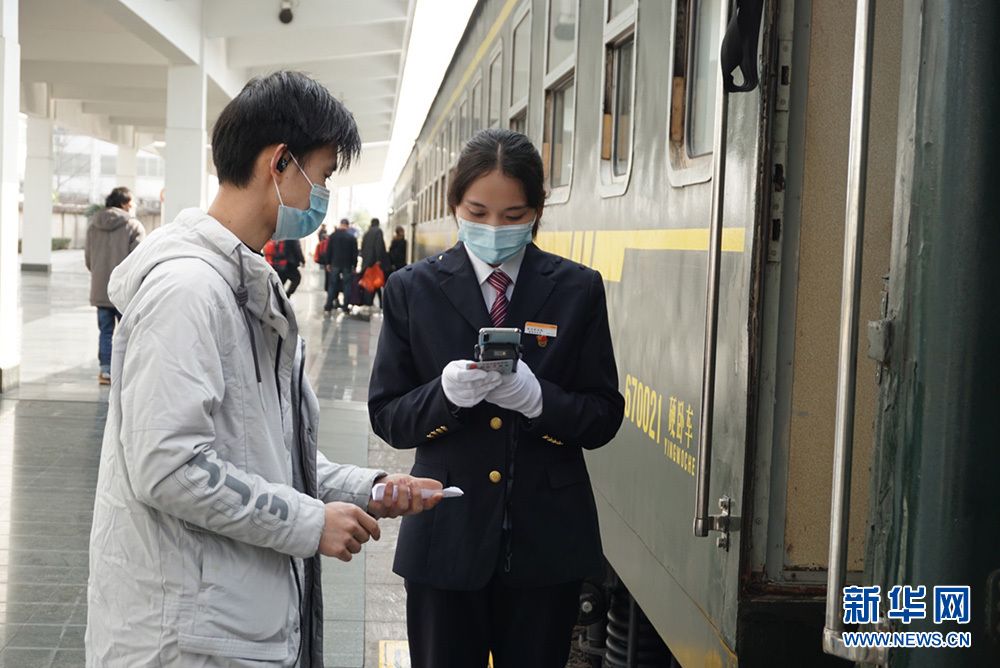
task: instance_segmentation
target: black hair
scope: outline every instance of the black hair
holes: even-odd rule
[[[131,202],[133,198],[130,189],[126,187],[115,187],[105,199],[105,206],[108,208],[121,208]]]
[[[340,225],[345,225],[349,226],[350,225],[350,221],[346,218],[342,218],[339,222]]]
[[[245,188],[250,182],[258,155],[268,146],[285,143],[301,165],[309,152],[328,145],[337,151],[337,171],[344,171],[360,156],[361,142],[354,116],[324,86],[300,72],[280,71],[269,75],[251,79],[237,96],[226,105],[215,124],[212,135],[212,152],[219,182]]]
[[[405,231],[404,227],[400,226],[397,226],[394,231],[397,234],[401,234],[405,236]]]
[[[381,224],[378,218],[372,218],[370,222],[372,227],[377,227]]]
[[[448,207],[453,214],[461,202],[469,186],[477,179],[493,171],[497,171],[521,182],[524,191],[527,205],[537,211],[543,207],[545,198],[544,171],[541,156],[527,136],[510,130],[491,128],[479,132],[471,138],[462,150],[457,165],[452,171],[447,196]],[[537,219],[531,233],[536,234],[540,223]]]

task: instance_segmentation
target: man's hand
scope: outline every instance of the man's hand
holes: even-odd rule
[[[444,497],[439,493],[442,488],[442,484],[436,480],[428,478],[417,478],[404,474],[391,474],[378,479],[374,482],[385,483],[386,487],[382,501],[369,501],[368,512],[372,515],[379,518],[393,518],[405,515],[412,515],[434,508]],[[425,499],[421,493],[425,489],[437,492]]]
[[[376,520],[356,505],[340,502],[333,502],[325,505],[325,522],[318,550],[323,556],[334,557],[346,562],[351,561],[353,555],[360,552],[363,544],[371,538],[378,540],[380,536],[380,530]]]

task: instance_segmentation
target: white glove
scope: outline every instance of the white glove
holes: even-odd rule
[[[463,408],[470,408],[481,402],[489,392],[500,384],[501,376],[497,371],[488,372],[481,369],[468,369],[467,366],[474,363],[466,360],[457,360],[449,363],[442,372],[441,379],[441,385],[447,399],[456,406]]]
[[[501,375],[501,383],[487,394],[486,400],[500,407],[518,412],[530,419],[538,417],[542,412],[543,399],[540,384],[530,368],[523,360],[518,360],[516,373]]]

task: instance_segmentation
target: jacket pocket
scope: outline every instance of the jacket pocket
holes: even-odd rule
[[[288,557],[277,552],[245,544],[215,535],[202,534],[202,574],[192,621],[179,636],[179,649],[187,652],[263,661],[280,661],[288,656],[292,619],[297,627],[297,615],[292,615],[294,582]]]
[[[587,482],[589,478],[585,463],[582,459],[572,459],[561,461],[553,462],[548,469],[548,476],[550,487],[554,489],[558,489],[582,482]]]

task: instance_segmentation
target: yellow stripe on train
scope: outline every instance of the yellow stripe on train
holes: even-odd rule
[[[689,228],[684,229],[569,231],[539,231],[536,240],[537,245],[546,251],[560,255],[600,271],[606,282],[621,282],[626,250],[662,251],[667,250],[692,251],[707,251],[709,247],[709,230],[705,228]],[[745,248],[745,228],[724,228],[722,236],[722,252],[743,252]]]
[[[607,282],[621,282],[626,251],[632,250],[649,251],[684,251],[707,252],[709,245],[709,230],[705,228],[688,228],[682,229],[569,231],[539,231],[535,243],[544,250],[570,259],[599,271]],[[450,247],[457,241],[457,231],[443,232],[421,232],[418,227],[417,235],[419,243],[425,247],[442,249]],[[724,228],[722,236],[722,251],[730,253],[744,252],[746,239],[744,228]]]

